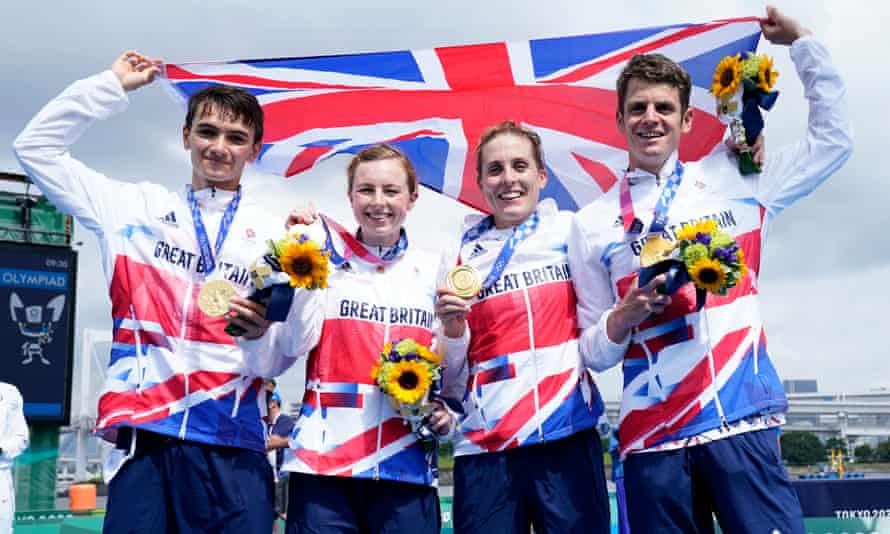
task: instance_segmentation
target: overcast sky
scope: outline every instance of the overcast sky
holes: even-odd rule
[[[105,69],[125,49],[134,49],[175,62],[222,59],[300,56],[413,48],[570,35],[763,14],[764,2],[641,1],[629,2],[514,0],[263,2],[220,0],[213,2],[33,2],[3,2],[0,8],[2,61],[0,95],[0,171],[21,172],[8,148],[28,119],[72,81]],[[886,308],[890,270],[890,183],[882,164],[874,164],[887,149],[885,128],[890,122],[887,94],[890,78],[886,64],[890,43],[885,24],[890,9],[882,2],[776,1],[775,5],[802,21],[826,43],[847,83],[856,143],[853,159],[814,194],[787,210],[773,225],[763,260],[761,283],[763,309],[772,357],[783,378],[815,378],[824,392],[860,391],[890,385],[890,354],[878,336],[890,327]],[[90,129],[72,151],[76,157],[112,177],[128,181],[150,180],[177,189],[190,180],[190,166],[179,136],[183,112],[157,83],[131,95],[130,110]],[[352,220],[345,198],[344,160],[335,158],[316,170],[287,182],[251,171],[246,179],[265,190],[271,210],[310,200],[342,221]],[[775,56],[782,96],[767,121],[767,146],[773,149],[796,139],[805,131],[806,113],[799,84],[786,51],[762,42],[761,50]],[[110,324],[106,283],[102,277],[96,239],[78,225],[80,260],[76,322],[80,337],[83,328],[108,329]],[[466,209],[425,189],[408,223],[415,240],[436,243],[443,234],[455,232]],[[286,400],[300,399],[302,364],[284,378]],[[617,399],[621,388],[616,370],[601,376],[601,388],[606,399]]]

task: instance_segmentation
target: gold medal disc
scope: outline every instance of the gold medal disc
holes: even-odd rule
[[[232,296],[236,295],[236,290],[228,281],[222,280],[213,280],[204,284],[201,288],[198,295],[198,306],[207,316],[218,317],[222,316],[229,311],[229,302]]]
[[[640,263],[641,267],[648,267],[670,258],[671,254],[675,248],[675,244],[659,235],[652,235],[647,239],[642,248],[640,254]]]
[[[471,299],[477,295],[481,289],[481,277],[476,269],[468,265],[459,265],[450,271],[446,278],[446,286],[450,289],[458,296],[464,299]]]

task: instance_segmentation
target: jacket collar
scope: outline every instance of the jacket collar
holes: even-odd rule
[[[657,175],[645,170],[639,168],[632,170],[626,170],[626,176],[631,186],[645,183],[651,180],[655,180],[656,184],[661,185],[669,177],[673,174],[676,167],[676,163],[678,158],[678,152],[674,151],[665,162]]]

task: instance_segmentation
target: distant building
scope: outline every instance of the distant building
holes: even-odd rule
[[[817,380],[805,379],[807,380],[783,380],[783,385],[785,393],[789,394],[804,393],[817,393],[818,389]]]
[[[788,394],[789,405],[784,430],[789,431],[796,430],[814,433],[824,441],[833,436],[847,441],[851,449],[862,444],[868,444],[874,448],[880,442],[890,439],[890,390],[882,389],[868,392],[831,394],[807,393]]]
[[[890,440],[890,388],[854,393],[816,393],[816,380],[791,380],[785,382],[786,391],[790,388],[811,387],[813,392],[806,393],[799,390],[788,393],[789,406],[783,431],[803,431],[812,433],[819,437],[823,442],[833,437],[843,440],[848,444],[848,457],[858,445],[865,444],[875,447],[881,442]],[[617,424],[620,403],[616,401],[606,401],[606,415],[612,425]]]

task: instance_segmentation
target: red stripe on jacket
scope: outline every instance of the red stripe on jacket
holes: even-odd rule
[[[525,300],[522,290],[516,290],[490,297],[473,305],[467,318],[472,334],[468,357],[472,365],[498,356],[529,350],[531,345]],[[578,337],[575,294],[571,281],[558,281],[528,288],[528,296],[531,307],[536,349],[560,345]]]

